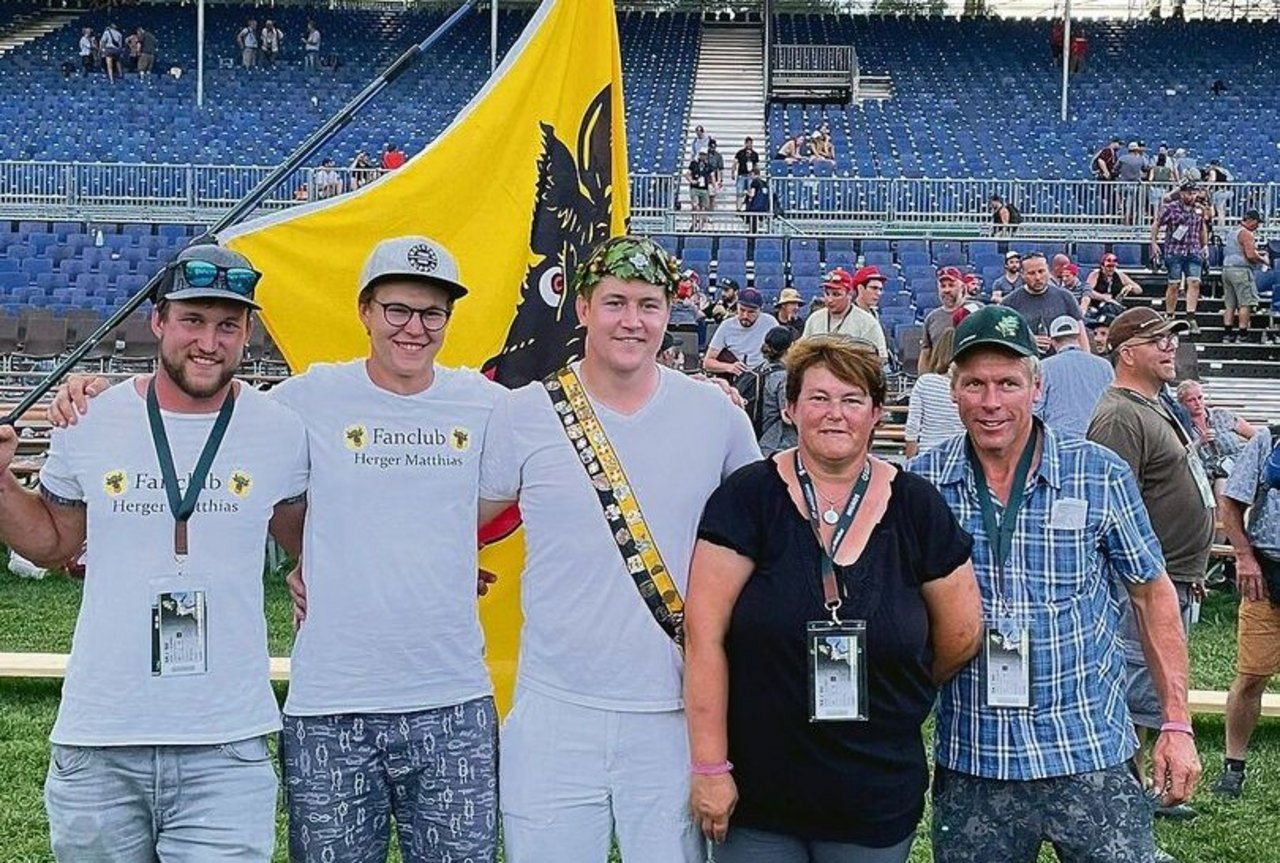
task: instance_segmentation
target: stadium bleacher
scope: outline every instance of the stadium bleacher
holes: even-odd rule
[[[339,10],[282,6],[274,9],[210,6],[206,13],[206,109],[195,107],[196,22],[193,6],[148,5],[85,13],[76,22],[0,57],[0,159],[262,165],[277,163],[410,44],[425,37],[446,17],[441,10]],[[403,76],[380,97],[381,101],[335,138],[328,151],[340,165],[348,163],[360,147],[376,157],[385,143],[394,142],[410,156],[441,132],[489,75],[489,17],[487,12],[467,18],[423,58],[417,73]],[[699,29],[695,15],[632,11],[619,14],[626,91],[632,118],[629,142],[633,166],[639,170],[674,171],[689,105]],[[61,63],[74,59],[82,25],[99,32],[111,19],[128,32],[141,23],[157,35],[159,49],[154,80],[146,87],[133,75],[111,87],[103,75],[62,77]],[[234,36],[252,14],[260,25],[269,16],[285,34],[284,47],[274,69],[240,69]],[[337,64],[308,75],[302,68],[301,36],[310,17],[322,32],[322,58]],[[500,13],[499,50],[506,52],[531,16],[527,9],[508,9]],[[178,79],[163,73],[175,65],[186,72]]]
[[[1114,135],[1127,140],[1143,139],[1152,151],[1161,143],[1186,147],[1201,165],[1219,156],[1238,181],[1280,180],[1280,155],[1274,130],[1280,127],[1280,98],[1270,61],[1280,43],[1280,22],[1087,21],[1081,24],[1090,43],[1084,70],[1072,78],[1069,122],[1059,122],[1060,77],[1049,56],[1049,21],[800,14],[775,15],[779,43],[855,45],[862,73],[891,76],[894,97],[857,106],[784,104],[772,106],[768,120],[771,147],[777,148],[787,135],[815,129],[829,121],[837,157],[836,167],[773,163],[775,172],[866,177],[958,177],[1058,179],[1088,177],[1090,157]],[[1215,97],[1209,87],[1220,78],[1230,90]]]

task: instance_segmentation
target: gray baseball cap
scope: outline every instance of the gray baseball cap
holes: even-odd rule
[[[155,299],[159,301],[183,301],[207,299],[239,302],[256,310],[260,309],[253,296],[261,275],[244,255],[212,243],[187,246],[181,250],[172,263],[168,265],[170,276],[161,286]]]
[[[391,278],[406,278],[437,285],[448,293],[451,300],[456,300],[468,294],[468,289],[461,283],[457,264],[453,256],[442,244],[425,236],[409,235],[381,241],[372,251],[365,263],[360,280],[360,293],[379,282]]]

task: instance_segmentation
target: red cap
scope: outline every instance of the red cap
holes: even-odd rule
[[[959,268],[952,266],[941,267],[937,272],[937,278],[940,280],[947,278],[962,282],[964,281],[964,275]]]
[[[854,287],[853,277],[846,271],[842,268],[837,267],[825,275],[822,283],[824,287],[830,286],[840,288],[846,291],[852,291]]]
[[[1079,271],[1079,267],[1076,263],[1072,263],[1065,266],[1065,271],[1069,272],[1073,275],[1078,275]]]
[[[954,327],[958,327],[963,320],[970,314],[983,307],[981,303],[969,302],[957,306],[952,313],[952,323]]]
[[[972,285],[980,281],[979,277],[973,273],[964,273],[961,277],[962,282],[967,285]]]
[[[854,288],[859,287],[873,280],[884,282],[885,277],[876,266],[865,266],[856,271],[851,278],[851,284]]]

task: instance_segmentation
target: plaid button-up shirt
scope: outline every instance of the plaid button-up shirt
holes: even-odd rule
[[[1165,565],[1130,467],[1112,452],[1087,440],[1067,440],[1045,429],[1040,463],[1029,477],[1003,578],[999,586],[963,435],[913,458],[907,468],[935,484],[963,528],[974,537],[973,562],[982,596],[984,616],[992,623],[1003,599],[1017,621],[1028,628],[1031,642],[1031,685],[1033,706],[1027,709],[986,708],[982,658],[975,659],[941,690],[935,739],[937,763],[961,773],[1005,780],[1030,780],[1089,772],[1117,765],[1131,757],[1137,745],[1126,704],[1126,673],[1117,597],[1125,582],[1142,583],[1158,578]]]
[[[1167,257],[1182,257],[1199,258],[1204,249],[1202,230],[1204,222],[1200,203],[1185,206],[1179,198],[1166,204],[1158,216],[1158,225],[1166,230],[1163,254]]]

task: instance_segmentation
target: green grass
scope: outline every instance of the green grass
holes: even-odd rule
[[[1218,716],[1196,720],[1197,739],[1205,769],[1202,789],[1194,801],[1201,817],[1186,824],[1159,823],[1158,843],[1184,863],[1280,863],[1280,732],[1280,721],[1263,719],[1250,749],[1250,782],[1244,799],[1224,802],[1208,792],[1221,770],[1224,725]],[[48,756],[47,735],[55,717],[60,688],[58,681],[0,680],[0,862],[5,863],[51,863],[41,794]],[[80,599],[80,584],[55,575],[40,581],[19,580],[0,569],[0,651],[67,652]],[[1233,679],[1235,650],[1235,601],[1228,595],[1216,593],[1209,596],[1192,639],[1192,688],[1225,689]],[[287,595],[279,578],[267,578],[268,620],[272,655],[287,655],[292,637]],[[914,863],[929,862],[928,813],[910,859]],[[279,821],[277,861],[285,862],[283,817]],[[1040,860],[1051,861],[1053,856],[1046,850]],[[1273,681],[1272,691],[1280,691],[1280,683]]]

